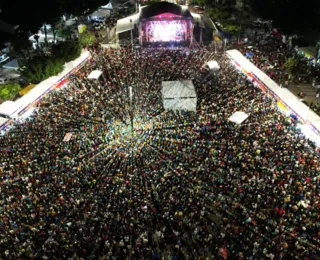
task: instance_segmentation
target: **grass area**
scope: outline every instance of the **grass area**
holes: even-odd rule
[[[10,100],[14,98],[18,93],[21,89],[21,88],[20,84],[14,82],[10,82],[5,84],[0,85],[0,100],[4,101],[6,100]]]

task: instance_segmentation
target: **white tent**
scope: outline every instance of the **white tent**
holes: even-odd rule
[[[10,117],[20,108],[20,104],[17,103],[13,101],[6,101],[0,105],[0,114]]]
[[[179,110],[196,111],[197,98],[194,86],[191,80],[187,80],[183,81],[162,81],[162,91],[163,105],[166,110]]]
[[[113,9],[113,7],[111,1],[106,5],[100,7],[103,9]]]
[[[220,69],[220,67],[218,63],[216,62],[218,61],[212,60],[208,62],[207,63],[208,67],[209,65],[209,69],[214,70],[215,70],[215,71]]]
[[[18,70],[20,68],[19,63],[17,59],[14,59],[4,65],[3,68]]]
[[[244,113],[246,112],[239,111],[237,111],[229,117],[229,121],[233,122],[237,124],[241,124],[243,122],[248,118],[248,114]]]
[[[88,76],[87,78],[90,79],[99,79],[100,75],[101,77],[102,71],[98,70],[93,70]]]
[[[6,126],[8,121],[10,120],[5,118],[0,117],[0,130],[4,128],[6,127],[4,126]],[[0,133],[1,135],[1,131]]]
[[[182,99],[178,98],[173,98],[175,99],[164,99],[163,102],[164,108],[167,110],[177,110],[194,111],[195,113],[197,104],[196,102],[196,98],[186,98]]]

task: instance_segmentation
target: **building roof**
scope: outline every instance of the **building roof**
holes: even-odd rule
[[[184,17],[188,17],[192,18],[192,16],[190,12],[186,6],[183,6],[171,3],[165,2],[159,2],[143,7],[145,8],[141,8],[140,18],[142,19],[144,18],[148,18],[159,15],[163,13],[171,13],[177,15],[183,16]]]

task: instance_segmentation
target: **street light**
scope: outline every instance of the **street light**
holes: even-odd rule
[[[133,50],[133,32],[132,19],[130,19],[131,31],[131,44]]]
[[[133,136],[133,101],[132,97],[133,97],[132,87],[130,85],[129,89],[130,105],[130,111],[131,109],[130,114],[131,128],[131,132]]]

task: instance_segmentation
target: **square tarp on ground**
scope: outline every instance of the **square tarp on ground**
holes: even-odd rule
[[[197,99],[196,92],[193,84],[191,80],[187,80],[183,81],[162,81],[162,91],[163,105],[166,110],[177,110],[196,111]]]

